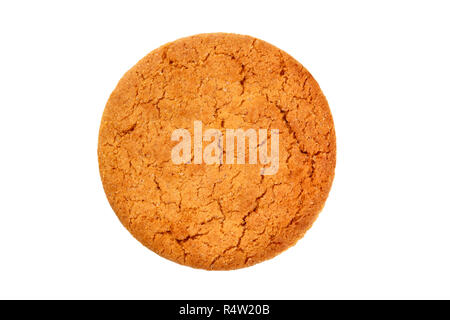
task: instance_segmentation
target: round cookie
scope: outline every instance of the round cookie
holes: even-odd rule
[[[323,207],[333,181],[336,155],[335,134],[332,117],[326,100],[315,80],[303,66],[283,51],[261,40],[241,35],[217,33],[196,35],[169,43],[149,53],[123,76],[107,102],[101,123],[98,147],[98,157],[101,177],[108,200],[122,223],[141,243],[161,256],[184,265],[202,269],[225,270],[246,267],[273,257],[297,242],[311,226]],[[260,162],[250,165],[248,153],[244,164],[228,163],[223,149],[223,163],[195,163],[193,155],[187,163],[175,164],[172,158],[173,148],[179,143],[171,138],[174,130],[183,129],[195,140],[194,121],[202,123],[203,133],[209,129],[219,129],[225,138],[227,129],[266,129],[274,135],[277,128],[279,141],[278,168],[275,174],[263,175]]]

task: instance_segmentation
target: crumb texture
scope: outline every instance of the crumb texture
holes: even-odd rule
[[[111,95],[104,111],[99,134],[98,155],[101,178],[109,202],[122,223],[142,244],[167,259],[196,268],[226,270],[246,267],[273,257],[297,242],[310,227],[323,207],[333,181],[336,155],[335,132],[328,104],[317,83],[306,69],[289,55],[266,42],[247,36],[220,33],[198,35],[181,39],[158,48],[146,56],[125,74]],[[193,123],[196,119],[202,121],[204,130],[211,128],[220,129],[225,136],[225,129],[279,129],[279,171],[273,175],[260,176],[260,164],[199,164],[177,165],[171,161],[171,149],[179,142],[171,141],[172,130],[186,128],[193,135]]]

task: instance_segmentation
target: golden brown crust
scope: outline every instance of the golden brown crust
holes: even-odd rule
[[[247,36],[220,33],[197,35],[166,44],[150,53],[123,76],[107,102],[101,124],[98,148],[98,156],[101,176],[105,192],[112,207],[123,224],[141,243],[160,255],[173,261],[196,268],[224,270],[246,267],[270,258],[296,243],[310,227],[323,207],[333,180],[336,156],[335,131],[327,102],[317,83],[305,68],[286,53],[263,41]],[[174,165],[171,160],[171,149],[177,143],[170,140],[173,129],[184,128],[193,133],[193,120],[202,120],[204,128],[256,128],[279,129],[280,150],[279,171],[274,175],[260,176],[260,165],[234,164],[208,165],[204,164]]]

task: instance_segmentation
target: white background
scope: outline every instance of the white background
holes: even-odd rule
[[[378,298],[450,298],[450,155],[449,148],[450,96],[450,7],[447,1],[269,1],[226,1],[120,1],[1,1],[0,9],[0,298],[143,298],[150,299],[245,298],[249,299]],[[314,226],[298,244],[274,259],[246,269],[226,272],[208,272],[178,265],[162,258],[142,246],[122,227],[106,200],[99,177],[96,152],[99,125],[105,103],[120,77],[143,56],[164,43],[192,34],[221,31],[247,34],[263,39],[286,51],[306,66],[320,84],[329,101],[337,131],[338,157],[335,182],[325,208]]]

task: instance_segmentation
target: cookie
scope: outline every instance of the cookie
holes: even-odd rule
[[[285,52],[261,40],[244,35],[216,33],[196,35],[171,42],[149,53],[123,76],[107,102],[101,122],[98,146],[98,161],[104,189],[111,206],[122,223],[138,241],[161,256],[187,266],[211,270],[228,270],[250,266],[273,257],[297,242],[311,226],[324,206],[333,180],[336,156],[335,132],[332,117],[326,100],[317,83],[304,67]]]

